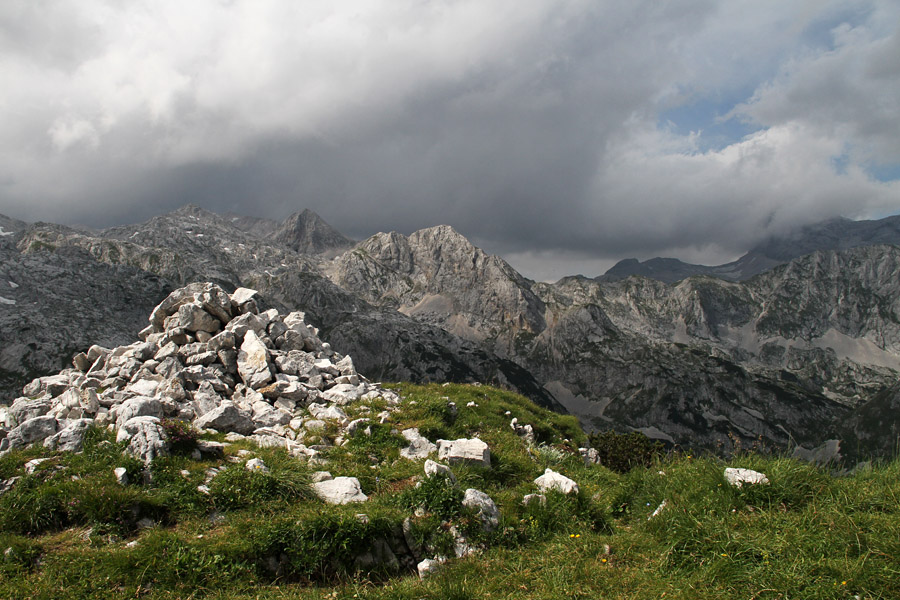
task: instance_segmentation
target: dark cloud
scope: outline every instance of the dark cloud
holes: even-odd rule
[[[176,2],[162,0],[143,7],[96,2],[43,4],[40,16],[24,1],[0,7],[0,75],[13,86],[0,105],[0,212],[28,220],[42,219],[101,226],[142,219],[190,202],[214,209],[277,218],[310,207],[349,235],[361,238],[379,230],[409,231],[448,222],[491,252],[503,253],[528,274],[543,278],[604,267],[624,256],[676,255],[688,261],[719,262],[735,257],[765,234],[836,215],[859,217],[900,211],[900,182],[876,180],[866,166],[900,164],[900,75],[897,68],[899,10],[893,2],[720,2],[696,0],[621,3],[578,0],[398,2],[349,1],[319,4],[255,0]],[[726,118],[743,120],[744,127],[719,128],[713,145],[689,123],[665,122],[660,116],[698,115],[679,106],[722,107],[724,98],[736,98]],[[728,130],[751,134],[727,139]]]

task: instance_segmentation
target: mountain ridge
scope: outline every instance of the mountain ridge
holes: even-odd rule
[[[729,450],[759,439],[778,447],[815,446],[840,433],[840,424],[897,381],[900,351],[899,289],[892,276],[900,266],[900,249],[894,246],[867,246],[815,252],[741,282],[697,275],[672,284],[636,276],[614,281],[569,276],[553,284],[532,282],[499,258],[485,253],[448,225],[428,228],[409,234],[379,233],[332,257],[298,250],[254,231],[275,226],[275,222],[243,221],[189,206],[140,224],[109,229],[93,234],[50,224],[33,224],[2,241],[13,259],[52,262],[53,256],[71,253],[109,267],[134,269],[163,289],[209,280],[230,291],[240,286],[255,288],[273,308],[305,311],[341,353],[353,355],[360,372],[374,379],[425,381],[482,381],[516,389],[544,405],[575,413],[589,429],[637,429],[666,442]],[[70,348],[50,349],[53,329],[42,329],[39,317],[6,304],[0,308],[45,342],[38,345],[58,365]],[[105,307],[104,301],[88,294],[73,304]],[[6,363],[15,367],[26,355],[7,352]],[[118,277],[112,270],[98,277]]]
[[[705,275],[733,281],[743,281],[777,266],[818,250],[842,250],[862,246],[878,244],[900,245],[900,214],[877,220],[854,221],[844,218],[837,218],[806,226],[783,235],[771,236],[755,246],[736,261],[720,265],[710,266],[687,263],[675,258],[655,257],[642,262],[632,258],[622,260],[596,279],[603,281],[613,281],[634,275],[655,279],[668,283],[673,283],[694,275]]]

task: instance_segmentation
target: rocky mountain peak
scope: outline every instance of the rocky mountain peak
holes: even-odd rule
[[[29,225],[26,223],[9,217],[4,215],[0,214],[0,238],[12,237],[14,233],[24,230]]]
[[[304,253],[319,254],[347,248],[353,245],[354,241],[339,232],[326,222],[316,213],[308,209],[293,214],[283,221],[274,233],[274,240],[298,252]]]

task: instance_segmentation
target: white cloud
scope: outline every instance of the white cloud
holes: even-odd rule
[[[134,219],[187,202],[277,217],[307,206],[324,213],[339,228],[361,237],[377,229],[407,230],[447,221],[483,243],[547,265],[550,251],[587,266],[633,254],[642,258],[675,252],[682,257],[728,258],[769,231],[840,214],[856,216],[900,211],[897,184],[874,181],[864,171],[868,163],[900,161],[899,9],[893,1],[712,1],[496,0],[294,2],[285,0],[161,0],[121,3],[93,0],[40,3],[11,0],[0,5],[0,79],[8,83],[0,100],[0,211],[23,218],[78,221]],[[760,129],[750,136],[703,152],[703,131],[684,136],[656,127],[661,112],[680,104],[727,98],[739,104],[732,112]]]

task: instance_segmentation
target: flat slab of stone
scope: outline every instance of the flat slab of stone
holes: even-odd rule
[[[328,503],[341,505],[349,503],[364,502],[369,498],[363,493],[358,479],[354,477],[337,477],[333,479],[313,483],[312,487],[315,493],[323,500]]]
[[[439,459],[444,460],[451,464],[468,464],[490,468],[490,451],[488,445],[478,438],[468,439],[462,439],[453,440],[438,440],[437,445]]]

